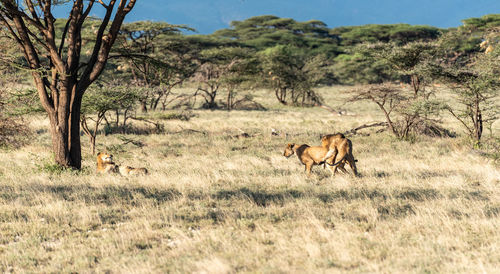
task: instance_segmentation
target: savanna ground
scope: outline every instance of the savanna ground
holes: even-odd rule
[[[361,178],[340,175],[331,179],[329,171],[316,166],[308,179],[296,157],[284,158],[282,154],[286,142],[319,144],[321,134],[344,131],[365,123],[384,120],[373,104],[363,103],[341,106],[353,115],[335,116],[320,108],[281,107],[262,91],[257,101],[268,107],[269,111],[222,111],[194,110],[195,117],[188,121],[164,120],[165,133],[146,135],[125,134],[97,135],[98,150],[112,151],[117,163],[148,168],[150,176],[128,178],[117,175],[95,175],[95,156],[88,153],[88,141],[83,135],[84,167],[82,172],[60,171],[51,164],[50,141],[45,116],[28,118],[34,133],[30,144],[19,149],[0,151],[0,272],[215,272],[496,272],[500,266],[500,172],[497,163],[471,150],[461,138],[437,138],[419,137],[414,142],[398,141],[387,133],[351,136]],[[333,106],[343,105],[338,97],[346,98],[349,88],[335,87],[319,90],[327,103]],[[458,123],[445,117],[447,127],[461,133]],[[271,135],[271,127],[289,134],[287,138]],[[236,138],[241,129],[249,134],[251,138]]]

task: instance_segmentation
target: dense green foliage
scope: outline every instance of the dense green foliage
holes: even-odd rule
[[[330,31],[330,34],[341,38],[341,44],[344,46],[350,46],[362,43],[391,42],[399,44],[404,44],[409,42],[427,40],[432,40],[437,39],[440,35],[441,31],[437,28],[429,26],[425,26],[402,24],[393,24],[391,25],[371,25],[357,26],[341,27],[335,28]]]

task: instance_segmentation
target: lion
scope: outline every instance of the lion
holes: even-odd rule
[[[116,165],[113,161],[113,155],[106,153],[99,152],[97,155],[97,173],[108,173],[112,174],[114,173],[118,173],[123,176],[144,175],[148,175],[148,170],[145,168],[135,168],[128,166],[122,166]]]
[[[116,165],[113,161],[113,155],[105,153],[99,152],[97,155],[97,173],[117,173],[118,171],[118,165]]]
[[[135,168],[128,166],[120,166],[119,169],[119,173],[123,176],[142,175],[146,175],[148,174],[148,170],[145,168]]]
[[[305,170],[308,176],[310,176],[312,167],[314,165],[320,165],[325,163],[324,159],[327,153],[328,153],[328,149],[324,147],[320,146],[310,146],[306,144],[298,145],[294,143],[289,143],[286,147],[283,155],[288,158],[295,153],[301,163],[305,165]],[[333,175],[334,174],[333,167],[329,167]]]
[[[322,159],[324,161],[331,167],[335,166],[334,175],[337,171],[337,168],[345,173],[349,173],[344,167],[345,163],[347,162],[353,171],[354,175],[358,176],[357,168],[355,162],[358,162],[354,158],[352,151],[352,142],[348,139],[341,133],[326,135],[322,137],[321,142],[321,146],[329,151]]]

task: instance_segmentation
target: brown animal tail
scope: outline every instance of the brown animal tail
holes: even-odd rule
[[[339,164],[346,158],[347,154],[346,152],[343,156],[338,162],[331,164],[326,161],[324,162],[328,165],[331,166],[335,166]]]

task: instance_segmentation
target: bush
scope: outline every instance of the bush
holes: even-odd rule
[[[29,113],[27,106],[31,106],[34,105],[29,103],[31,99],[26,99],[33,97],[33,93],[30,90],[26,91],[11,91],[17,86],[18,80],[17,75],[4,71],[0,78],[0,147],[7,148],[13,147],[15,148],[21,146],[26,143],[28,134],[31,133],[22,118],[14,117]]]
[[[19,147],[25,144],[28,138],[27,137],[30,132],[27,126],[23,124],[23,119],[18,119],[11,117],[5,117],[0,114],[0,147],[6,148],[15,147]]]

